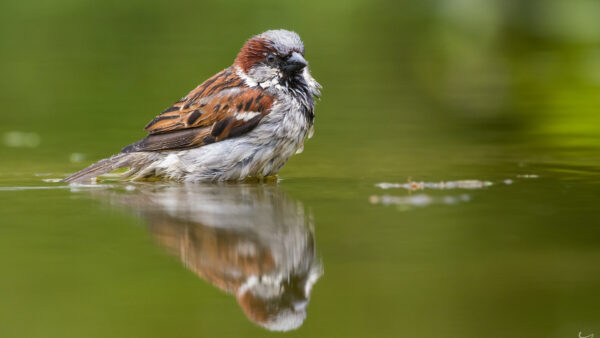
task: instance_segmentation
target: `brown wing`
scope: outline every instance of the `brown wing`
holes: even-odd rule
[[[211,78],[193,90],[185,97],[174,104],[146,125],[146,129],[149,134],[146,138],[124,148],[121,152],[149,151],[170,150],[197,147],[241,135],[253,129],[265,115],[269,114],[275,98],[267,94],[260,87],[256,88],[247,87],[242,79],[237,76],[231,69],[226,69]]]

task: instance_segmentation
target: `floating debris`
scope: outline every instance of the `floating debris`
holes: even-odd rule
[[[432,189],[440,190],[461,189],[469,189],[467,190],[480,189],[485,188],[493,185],[493,183],[489,181],[471,180],[458,180],[460,181],[432,182],[418,182],[396,183],[390,183],[384,182],[376,184],[375,186],[384,189],[399,188],[413,191],[417,190]]]
[[[456,196],[450,196],[434,197],[424,194],[416,194],[418,195],[405,196],[379,195],[374,195],[369,198],[371,204],[396,205],[401,205],[418,207],[422,207],[434,204],[454,205],[463,202],[468,202],[472,198],[467,194],[463,194]]]
[[[456,196],[443,196],[437,197],[424,194],[417,194],[406,196],[380,195],[370,196],[369,200],[371,204],[394,205],[400,206],[400,209],[408,210],[411,207],[422,207],[434,204],[439,204],[452,205],[470,201],[471,197],[467,194],[463,194]],[[429,189],[440,190],[463,189],[468,190],[483,189],[494,185],[492,181],[469,180],[448,181],[436,182],[417,182],[409,180],[407,183],[395,183],[383,182],[375,184],[376,187],[386,190],[389,189],[405,189],[409,191],[413,191]],[[498,184],[512,185],[515,181],[509,178],[496,182]],[[537,178],[540,176],[533,174],[517,175],[517,178]]]
[[[517,175],[517,178],[523,178],[530,179],[539,178],[539,175],[533,174],[525,174],[521,175]]]
[[[41,139],[37,133],[29,132],[12,131],[4,133],[3,138],[3,144],[7,147],[14,147],[16,148],[21,147],[34,148],[40,145]]]

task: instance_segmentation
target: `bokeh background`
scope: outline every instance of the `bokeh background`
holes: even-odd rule
[[[230,65],[245,39],[268,29],[281,28],[297,31],[304,40],[312,74],[325,88],[316,110],[315,137],[280,171],[281,188],[313,214],[318,251],[324,262],[324,275],[315,286],[305,325],[291,336],[356,337],[372,336],[501,337],[577,337],[578,332],[600,334],[599,202],[600,90],[600,2],[595,0],[443,0],[409,1],[356,0],[340,1],[171,1],[1,0],[0,5],[0,142],[0,257],[0,337],[139,337],[266,336],[267,332],[248,321],[230,296],[199,280],[153,242],[138,216],[66,189],[42,179],[63,177],[144,137],[143,125],[208,77]],[[374,185],[381,182],[405,182],[411,180],[434,182],[471,179],[494,183],[451,202],[458,192],[425,191],[426,203],[415,202],[413,191],[383,191]],[[379,204],[388,193],[401,199]],[[18,187],[45,188],[21,191]]]

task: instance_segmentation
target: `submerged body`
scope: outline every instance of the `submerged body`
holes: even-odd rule
[[[311,76],[303,56],[305,47],[296,33],[283,30],[269,31],[254,37],[247,42],[238,55],[233,65],[207,80],[150,122],[145,128],[150,134],[145,138],[124,148],[120,154],[104,160],[66,178],[65,182],[82,182],[124,166],[130,169],[124,176],[135,179],[156,177],[188,182],[240,180],[274,176],[293,154],[302,150],[305,139],[311,136],[314,117],[314,96],[318,96],[320,86]]]

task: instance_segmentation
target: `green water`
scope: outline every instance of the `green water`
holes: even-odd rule
[[[244,2],[210,3],[175,1],[146,2],[30,1],[7,0],[0,3],[0,103],[0,218],[0,337],[259,337],[284,335],[259,326],[276,314],[294,312],[307,315],[287,337],[574,337],[600,334],[600,34],[596,20],[600,7],[597,1],[450,1]],[[313,75],[325,88],[316,110],[315,137],[281,170],[278,184],[250,185],[181,185],[170,183],[123,183],[109,177],[94,186],[70,187],[55,181],[143,137],[143,124],[205,79],[230,64],[245,38],[269,28],[295,29],[304,40]],[[253,275],[280,273],[287,279],[269,302],[244,299],[242,285]],[[382,190],[383,182],[400,186]]]

